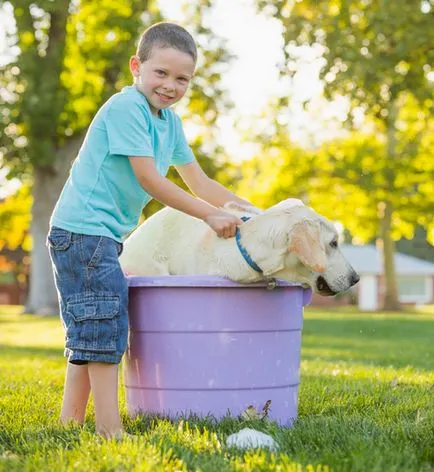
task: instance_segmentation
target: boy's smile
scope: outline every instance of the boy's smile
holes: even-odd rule
[[[177,102],[185,95],[190,81],[193,76],[195,67],[195,63],[192,57],[186,53],[170,47],[164,48],[155,46],[152,51],[150,58],[142,63],[137,56],[133,56],[130,60],[130,69],[134,77],[136,86],[140,92],[146,96],[153,114],[158,116],[159,110],[167,108]]]

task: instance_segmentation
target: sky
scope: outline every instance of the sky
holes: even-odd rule
[[[231,112],[219,118],[217,125],[218,130],[217,139],[226,149],[230,159],[237,161],[251,157],[256,149],[251,143],[242,141],[236,126],[240,126],[241,130],[246,129],[267,109],[267,105],[276,93],[288,93],[291,97],[291,109],[284,111],[286,121],[289,123],[288,132],[293,140],[303,145],[314,145],[331,136],[340,133],[340,121],[345,114],[346,104],[344,99],[328,105],[321,96],[322,87],[318,77],[321,62],[318,58],[318,51],[308,48],[302,51],[299,69],[292,83],[279,81],[278,64],[283,61],[281,27],[278,21],[255,12],[252,0],[215,0],[212,13],[204,20],[216,34],[226,39],[229,50],[235,57],[230,69],[223,78],[223,84],[235,106]],[[159,0],[159,5],[167,19],[183,24],[182,1]],[[0,64],[4,58],[5,42],[5,30],[11,28],[11,18],[3,14],[0,18]],[[310,98],[309,111],[303,111],[301,103]],[[187,137],[194,132],[186,127]],[[240,32],[240,21],[242,17],[242,32]]]

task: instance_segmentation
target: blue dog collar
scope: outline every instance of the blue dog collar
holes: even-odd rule
[[[235,237],[238,248],[243,257],[250,267],[256,271],[256,272],[261,273],[263,272],[259,266],[255,263],[248,253],[245,247],[241,244],[240,237],[241,237],[239,228],[237,226]],[[251,218],[249,217],[241,217],[241,218],[244,222],[249,220]]]

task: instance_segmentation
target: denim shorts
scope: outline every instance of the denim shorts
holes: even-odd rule
[[[83,364],[89,362],[119,363],[127,347],[128,335],[128,292],[127,281],[120,266],[118,258],[122,250],[122,244],[108,237],[78,234],[56,227],[52,227],[47,237],[47,242],[53,267],[55,282],[59,299],[60,313],[65,332],[65,355],[72,364]]]

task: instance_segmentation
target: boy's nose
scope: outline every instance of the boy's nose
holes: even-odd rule
[[[174,81],[170,80],[166,80],[163,85],[163,88],[168,91],[176,89],[175,88],[175,86]]]

